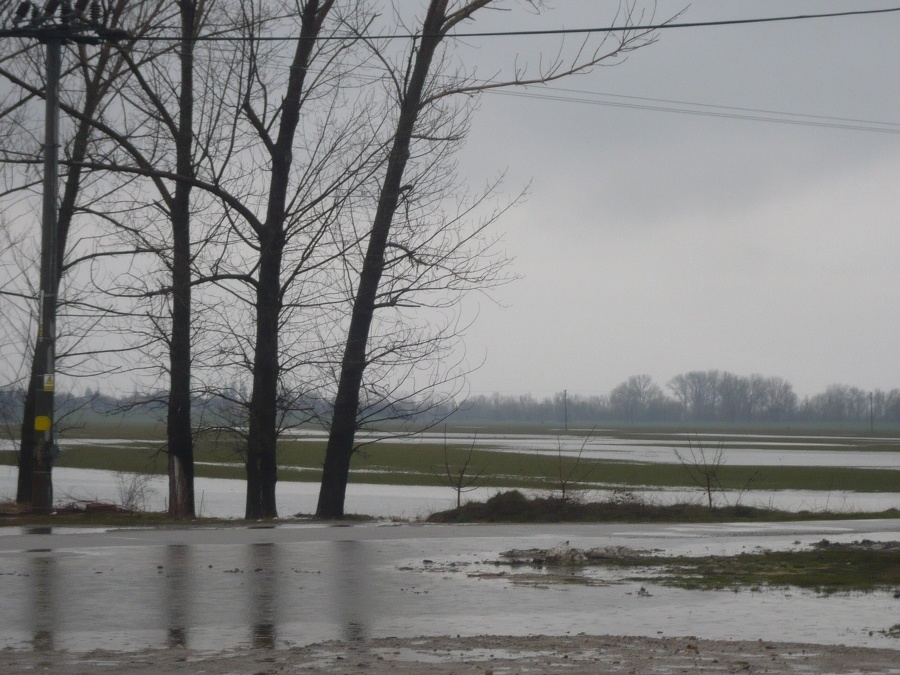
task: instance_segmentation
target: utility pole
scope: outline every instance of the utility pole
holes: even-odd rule
[[[98,44],[101,39],[114,40],[129,36],[125,31],[106,28],[102,20],[102,9],[99,1],[77,0],[74,6],[68,1],[48,0],[42,7],[31,1],[20,2],[12,20],[12,28],[0,29],[0,38],[15,37],[36,39],[46,45],[45,135],[43,151],[43,192],[38,333],[35,345],[35,408],[34,427],[36,438],[33,477],[32,511],[36,513],[50,513],[53,505],[52,465],[59,452],[54,431],[56,322],[57,308],[57,290],[59,285],[58,220],[59,93],[62,64],[62,44],[70,42]]]
[[[869,397],[869,406],[870,428],[870,434],[874,436],[874,411],[873,396],[873,392],[869,392],[868,399]]]
[[[58,279],[57,242],[59,123],[59,83],[61,75],[62,40],[56,36],[46,39],[47,69],[45,104],[46,114],[45,129],[40,290],[40,302],[36,350],[37,374],[34,424],[37,437],[33,475],[33,511],[46,513],[52,511],[53,497],[51,470],[53,461],[59,454],[53,428],[54,408],[56,320]]]

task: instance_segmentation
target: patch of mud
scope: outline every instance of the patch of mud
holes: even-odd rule
[[[126,654],[102,651],[78,654],[64,652],[0,651],[0,672],[9,673],[52,671],[79,675],[127,672],[142,675],[157,673],[161,675],[191,671],[211,674],[299,672],[339,673],[356,672],[397,675],[467,673],[523,673],[641,673],[660,675],[685,672],[706,673],[764,672],[774,675],[826,672],[836,674],[865,673],[900,674],[900,652],[893,650],[789,643],[701,640],[693,637],[659,638],[596,636],[581,634],[573,636],[502,636],[402,638],[385,638],[354,642],[327,642],[301,647],[204,652],[181,649],[153,650]]]

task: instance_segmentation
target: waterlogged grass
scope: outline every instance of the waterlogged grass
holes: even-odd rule
[[[900,542],[877,542],[866,540],[850,543],[833,543],[823,540],[809,548],[791,551],[763,551],[726,556],[664,556],[618,547],[583,550],[568,548],[514,550],[503,553],[500,563],[517,567],[528,566],[541,568],[545,582],[557,582],[591,584],[596,580],[592,575],[571,574],[572,570],[602,567],[624,571],[621,580],[678,587],[693,590],[752,590],[798,588],[810,590],[823,594],[888,591],[900,600]],[[534,575],[525,573],[524,578],[533,581]],[[515,583],[517,574],[510,576]]]
[[[685,467],[679,464],[642,464],[554,457],[545,455],[473,451],[469,475],[480,474],[478,485],[503,488],[559,489],[562,475],[571,490],[588,489],[611,485],[635,488],[652,487],[696,487]],[[900,471],[829,467],[726,467],[719,468],[717,489],[792,490],[882,492],[900,492]],[[447,486],[446,466],[456,473],[465,461],[468,450],[450,448],[448,452],[449,461],[445,463],[443,450],[427,446],[416,448],[406,445],[394,447],[385,444],[353,459],[351,469],[354,481],[381,484],[434,486]],[[163,474],[166,470],[166,458],[161,446],[144,445],[131,448],[114,448],[102,446],[80,446],[66,449],[54,466],[62,467]],[[290,481],[314,481],[320,479],[324,448],[298,448],[286,447],[279,452],[280,479]],[[201,449],[196,455],[196,475],[217,478],[243,478],[243,461],[237,453],[206,452]],[[0,464],[15,465],[14,453],[1,453]]]
[[[637,581],[644,581],[691,589],[707,590],[780,588],[795,587],[813,590],[824,594],[886,590],[894,591],[900,599],[900,545],[895,543],[884,547],[872,542],[860,542],[853,544],[831,544],[824,542],[810,550],[750,553],[728,556],[654,558],[642,556],[634,559],[611,561],[616,566],[639,566],[659,570],[655,575],[631,577]]]
[[[627,488],[698,488],[687,469],[679,463],[661,464],[600,460],[531,452],[499,452],[459,445],[396,443],[387,442],[363,447],[351,461],[352,481],[397,485],[448,486],[447,470],[456,475],[468,459],[467,476],[479,475],[477,485],[500,488],[559,489],[564,481],[569,489],[587,489],[611,485]],[[134,423],[113,420],[65,432],[68,438],[124,439],[142,442],[118,448],[99,444],[66,447],[55,466],[159,474],[166,473],[164,426],[143,419]],[[815,491],[900,492],[900,471],[833,467],[776,467],[734,466],[726,464],[718,469],[716,490],[811,490]],[[240,449],[244,441],[236,434],[200,435],[195,447],[196,476],[243,479],[245,475]],[[325,442],[286,438],[278,444],[279,480],[292,481],[319,481],[325,450]],[[643,431],[603,429],[604,437],[631,439],[672,447],[685,441],[685,429]],[[890,441],[876,437],[857,441],[864,450],[898,450]],[[765,441],[800,447],[798,434],[767,435]],[[704,447],[714,448],[718,439],[726,442],[726,432],[703,438]],[[0,464],[14,465],[14,453],[0,453]],[[852,442],[837,434],[836,442]],[[575,434],[590,435],[590,430],[579,430]],[[491,428],[488,433],[498,433],[504,430]],[[820,451],[822,446],[809,446]]]
[[[696,487],[687,469],[679,463],[664,464],[608,461],[530,452],[498,452],[459,445],[445,447],[434,444],[413,445],[385,442],[366,447],[354,457],[351,467],[363,482],[409,485],[447,485],[447,466],[456,474],[468,459],[468,476],[480,475],[479,485],[502,488],[520,487],[538,489],[558,488],[563,480],[576,489],[587,489],[611,484],[632,487]],[[900,471],[831,467],[754,467],[725,465],[718,470],[719,488],[733,490],[842,490],[864,492],[900,492]],[[298,467],[310,471],[318,471],[324,460],[324,443],[294,441],[286,443],[279,453],[279,464]]]

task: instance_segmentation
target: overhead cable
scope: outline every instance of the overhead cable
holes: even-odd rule
[[[900,7],[864,10],[852,10],[840,12],[740,19],[730,19],[713,21],[669,22],[601,27],[566,28],[538,30],[454,32],[444,35],[445,39],[459,39],[481,37],[518,37],[563,35],[583,35],[597,33],[649,32],[672,29],[732,26],[846,17],[884,14],[900,12]],[[424,35],[419,33],[365,34],[346,33],[342,34],[320,35],[308,39],[316,41],[389,40],[408,39],[421,39]],[[198,42],[211,41],[239,42],[244,41],[294,41],[299,38],[295,35],[266,36],[226,35],[196,35],[193,40]],[[131,38],[142,42],[165,41],[181,41],[185,38],[180,35],[139,35]],[[232,30],[239,31],[242,27],[236,27]]]
[[[559,89],[542,90],[546,93],[489,89],[485,92],[495,95],[528,98],[560,102],[644,110],[669,113],[796,125],[881,133],[900,134],[900,124],[897,123],[786,112],[659,99]],[[628,100],[612,101],[549,93],[548,91],[572,92],[594,96],[603,96]],[[696,106],[694,108],[674,106]]]

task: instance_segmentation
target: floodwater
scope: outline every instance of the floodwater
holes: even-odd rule
[[[798,548],[817,541],[898,540],[900,520],[697,526],[647,525],[447,526],[379,524],[140,530],[36,531],[20,530],[0,538],[0,580],[4,605],[0,617],[0,648],[83,651],[100,648],[124,651],[181,646],[220,650],[239,646],[281,647],[334,639],[361,641],[371,637],[445,635],[601,634],[788,641],[900,648],[900,640],[881,634],[896,623],[900,601],[889,592],[822,597],[806,591],[687,591],[644,583],[645,590],[608,572],[603,585],[515,584],[515,570],[494,565],[501,551],[513,548],[550,547],[565,542],[580,548],[618,545],[676,553],[732,553],[745,550]]]
[[[676,452],[687,461],[693,455],[711,460],[721,448],[724,464],[743,466],[799,466],[865,468],[900,470],[900,437],[883,436],[671,433],[622,438],[615,432],[582,429],[556,434],[496,434],[468,432],[440,433],[431,432],[410,436],[394,436],[372,432],[358,432],[358,440],[388,440],[394,444],[472,446],[484,450],[546,454],[579,455],[587,459],[623,462],[656,463],[681,463]],[[58,440],[62,452],[74,447],[96,445],[124,449],[144,449],[158,446],[158,441],[135,439],[63,439]],[[298,429],[284,433],[283,439],[323,443],[328,440],[325,431],[314,429]],[[12,452],[15,448],[9,440],[0,440],[0,452]]]
[[[657,463],[681,463],[675,450],[688,460],[693,452],[698,459],[703,453],[709,461],[719,449],[719,441],[725,464],[744,466],[802,466],[875,468],[900,470],[900,437],[862,436],[738,434],[669,433],[653,436],[624,438],[601,430],[580,429],[581,436],[559,430],[559,434],[536,434],[427,433],[410,437],[395,438],[371,432],[357,434],[360,439],[389,438],[391,442],[418,445],[437,445],[468,446],[501,452],[530,452],[542,454],[580,455],[586,459],[628,462]],[[288,434],[294,438],[310,441],[323,441],[328,438],[319,430],[300,429]],[[896,448],[892,450],[870,450],[873,445]]]
[[[735,504],[773,508],[788,511],[875,512],[900,507],[900,493],[864,493],[844,491],[769,490],[717,491],[713,498],[718,505]],[[347,488],[346,512],[385,518],[412,519],[423,518],[431,513],[456,507],[456,494],[451,488],[350,483]],[[122,490],[127,488],[132,475],[89,469],[53,468],[55,503],[98,501],[122,503]],[[203,516],[221,518],[243,518],[247,483],[236,479],[195,478],[197,514]],[[707,495],[696,488],[636,489],[625,490],[611,486],[607,489],[590,490],[582,495],[586,498],[599,501],[610,499],[633,499],[660,505],[705,500]],[[277,483],[277,504],[281,516],[315,513],[319,483],[283,481]],[[143,509],[157,511],[165,510],[168,484],[164,476],[152,476],[145,487]],[[0,501],[15,497],[17,472],[14,467],[0,466]],[[463,501],[485,500],[497,492],[497,488],[479,488],[463,494]]]

